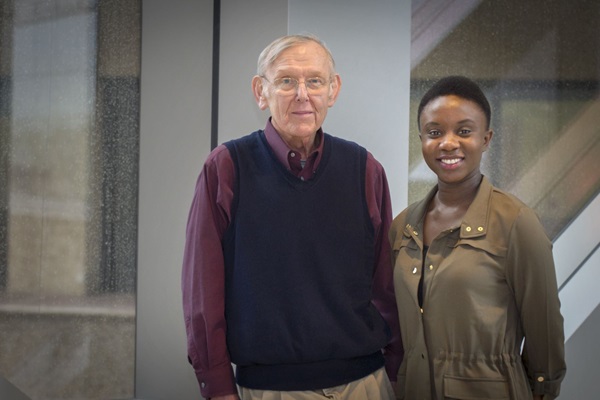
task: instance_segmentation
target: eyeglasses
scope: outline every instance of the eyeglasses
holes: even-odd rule
[[[262,76],[266,81],[274,85],[276,89],[282,92],[289,93],[297,91],[300,81],[294,78],[288,77],[277,78],[273,82],[269,81],[266,77]],[[306,78],[303,82],[308,92],[316,93],[324,90],[329,82],[323,78],[319,77],[313,77],[311,78]]]

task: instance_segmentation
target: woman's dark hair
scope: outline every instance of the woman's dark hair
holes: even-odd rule
[[[472,80],[463,76],[448,76],[437,81],[425,94],[422,98],[418,108],[417,123],[420,131],[420,116],[425,106],[435,99],[441,96],[454,95],[474,102],[481,108],[485,115],[487,120],[487,124],[486,129],[489,129],[491,118],[491,107],[486,97],[480,87]]]

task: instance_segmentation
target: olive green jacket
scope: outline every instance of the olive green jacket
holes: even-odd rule
[[[429,203],[437,190],[437,186],[421,201],[411,205],[395,218],[390,231],[390,242],[393,248],[395,289],[405,354],[398,376],[398,398],[409,400],[442,399],[532,399],[532,393],[545,395],[545,400],[558,396],[561,382],[565,374],[563,319],[561,315],[551,244],[534,212],[515,197],[493,187],[484,176],[479,189],[460,226],[443,232],[431,242],[424,264],[424,296],[422,309],[418,305],[417,293],[423,262],[423,221]]]

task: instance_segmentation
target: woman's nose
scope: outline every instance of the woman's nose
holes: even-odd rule
[[[456,148],[459,144],[459,137],[453,132],[447,132],[447,133],[443,135],[440,145],[441,148],[445,150],[451,150]]]

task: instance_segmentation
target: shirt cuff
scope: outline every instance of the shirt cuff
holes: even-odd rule
[[[233,373],[233,369],[231,365],[226,365],[214,368],[208,371],[195,371],[196,377],[198,381],[202,397],[207,398],[232,394],[237,394],[237,389]]]
[[[560,386],[561,381],[556,381],[548,380],[546,374],[542,373],[535,373],[533,381],[529,381],[534,395],[543,395],[545,400],[554,399],[559,396]]]

